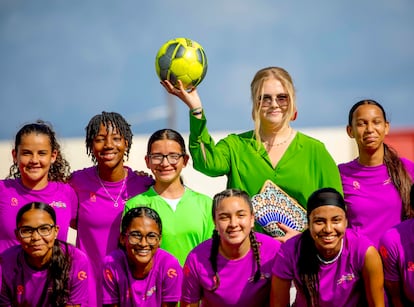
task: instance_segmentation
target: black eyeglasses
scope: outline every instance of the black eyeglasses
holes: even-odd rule
[[[152,164],[157,165],[162,163],[164,159],[165,158],[166,158],[169,164],[173,165],[178,163],[179,159],[185,155],[186,154],[173,153],[171,153],[166,155],[160,154],[149,154],[148,156],[150,159]]]
[[[265,94],[265,95],[259,97],[259,104],[261,101],[261,106],[263,107],[267,107],[271,106],[274,100],[275,100],[278,106],[281,107],[285,107],[288,105],[289,101],[289,95],[287,94],[279,94],[274,97]]]
[[[152,232],[148,233],[149,234],[144,235],[137,231],[133,231],[125,235],[127,235],[128,236],[128,240],[130,244],[135,245],[141,243],[144,237],[148,245],[154,245],[158,243],[160,239],[160,235],[156,233]]]
[[[49,224],[45,224],[44,225],[40,225],[40,226],[35,228],[27,226],[23,226],[19,228],[18,227],[18,232],[21,238],[28,238],[32,237],[35,231],[42,237],[49,236],[52,232],[53,228],[57,227],[55,226],[57,225]]]

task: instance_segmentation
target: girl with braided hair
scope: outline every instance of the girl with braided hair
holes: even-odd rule
[[[17,212],[24,204],[35,201],[45,202],[55,209],[58,223],[60,227],[58,239],[67,242],[69,226],[72,218],[72,209],[77,209],[77,196],[73,189],[67,182],[70,172],[70,165],[64,158],[54,132],[51,125],[39,119],[38,121],[24,125],[17,133],[12,151],[13,161],[8,178],[0,181],[0,223],[2,227],[0,234],[0,252],[19,243],[14,234],[15,225],[11,216],[16,216]]]
[[[177,259],[171,254],[160,248],[163,227],[160,216],[153,208],[141,206],[130,210],[124,215],[121,225],[121,234],[119,240],[119,248],[105,257],[103,273],[103,303],[105,307],[116,307],[151,306],[170,307],[177,306],[181,293],[182,269]]]
[[[347,130],[348,135],[355,140],[358,147],[359,156],[352,161],[338,165],[342,181],[344,196],[348,211],[349,227],[366,236],[378,247],[380,237],[389,229],[404,220],[414,216],[414,212],[410,205],[410,192],[412,181],[414,177],[414,163],[407,159],[399,157],[395,151],[384,142],[384,138],[388,134],[390,126],[383,107],[377,102],[373,100],[361,100],[353,105],[349,112]]]
[[[86,306],[89,294],[88,289],[89,260],[85,254],[73,246],[63,241],[58,240],[57,236],[60,228],[57,223],[55,210],[47,204],[40,202],[32,202],[21,207],[16,216],[16,227],[15,234],[20,244],[12,247],[3,252],[0,257],[2,266],[2,284],[0,296],[0,306],[51,306],[55,307]]]
[[[187,258],[183,269],[184,275],[182,290],[181,306],[239,306],[261,307],[269,305],[271,273],[275,257],[280,247],[281,243],[271,237],[261,233],[253,232],[254,222],[253,210],[250,198],[246,192],[234,189],[228,189],[215,195],[213,199],[212,212],[215,228],[212,238],[200,244],[191,251]]]
[[[290,305],[290,289],[293,280],[296,290],[295,307],[323,307],[384,306],[384,279],[381,259],[371,240],[347,228],[346,207],[342,195],[333,188],[323,188],[314,192],[309,198],[307,204],[307,216],[309,228],[302,233],[290,239],[282,245],[274,263],[273,271],[271,297],[271,307],[285,307]]]
[[[77,230],[77,246],[87,254],[92,263],[95,285],[91,286],[93,290],[97,289],[96,304],[93,300],[92,305],[101,306],[102,292],[102,268],[103,258],[109,253],[117,248],[120,233],[121,219],[125,203],[129,198],[145,191],[154,183],[151,177],[138,175],[130,168],[124,165],[124,161],[128,158],[132,143],[133,134],[127,121],[117,112],[103,112],[94,116],[89,122],[86,128],[86,152],[91,158],[94,166],[75,171],[72,175],[69,182],[77,193],[79,201],[78,211],[73,213],[77,218],[77,222],[74,226]]]

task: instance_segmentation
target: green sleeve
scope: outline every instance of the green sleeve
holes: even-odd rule
[[[189,148],[193,161],[193,165],[195,169],[209,176],[215,177],[225,175],[230,172],[230,150],[225,142],[220,142],[216,145],[209,133],[206,125],[207,121],[203,112],[202,118],[198,119],[190,113],[190,129]]]

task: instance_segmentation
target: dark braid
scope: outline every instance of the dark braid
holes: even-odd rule
[[[214,220],[215,218],[215,213],[218,206],[223,199],[230,197],[239,197],[245,201],[249,205],[250,213],[253,214],[253,207],[249,195],[245,192],[240,190],[234,189],[227,189],[215,195],[213,199],[212,214]],[[215,274],[214,279],[214,286],[212,292],[216,290],[220,284],[220,279],[218,274],[217,259],[218,251],[219,253],[220,238],[217,230],[213,230],[212,243],[209,259]],[[254,277],[254,283],[261,279],[260,250],[260,245],[257,241],[256,236],[253,230],[250,231],[249,237],[251,248],[252,248],[257,267]]]
[[[212,244],[209,259],[213,269],[214,274],[215,274],[213,278],[214,282],[214,286],[211,291],[214,291],[219,287],[220,283],[220,279],[218,274],[217,261],[218,251],[219,253],[220,238],[217,230],[213,230],[212,240]]]
[[[260,251],[260,245],[257,241],[256,236],[253,230],[252,230],[249,235],[250,242],[252,250],[253,250],[254,256],[257,266],[257,268],[254,277],[254,282],[256,282],[260,280],[261,276],[261,270]]]
[[[47,286],[51,280],[52,284],[51,305],[55,307],[65,306],[69,297],[69,286],[70,272],[72,264],[72,255],[69,254],[69,248],[67,243],[55,239],[52,249],[52,255],[48,269],[48,281],[46,282]],[[56,226],[56,214],[53,208],[46,203],[38,202],[32,202],[34,203],[29,203],[20,208],[16,216],[16,227],[17,229],[24,214],[31,209],[42,210],[49,214],[49,215]]]
[[[51,300],[52,306],[57,307],[65,306],[69,297],[70,292],[69,289],[69,277],[72,264],[72,258],[69,252],[67,243],[56,239],[54,243],[51,262],[48,270],[49,272],[49,277],[52,281],[53,285],[53,290],[51,294]]]
[[[410,191],[413,180],[405,168],[398,155],[396,151],[386,144],[384,142],[384,164],[386,165],[388,173],[401,198],[402,202],[402,220],[409,218],[414,217],[414,211],[410,205]],[[353,105],[349,112],[348,119],[348,126],[352,126],[353,115],[357,108],[362,105],[374,105],[378,107],[381,111],[384,119],[387,123],[387,119],[385,111],[381,104],[380,104],[374,100],[368,99],[370,100],[362,100],[358,102]]]
[[[125,152],[126,158],[127,159],[129,158],[129,154],[132,144],[133,134],[131,130],[130,125],[119,113],[113,112],[107,112],[103,111],[102,113],[94,116],[89,122],[86,128],[86,139],[85,139],[87,155],[91,157],[92,161],[96,164],[97,162],[96,158],[93,154],[93,144],[94,138],[98,135],[101,124],[105,126],[108,130],[110,126],[114,128],[125,140],[127,143],[127,148]]]
[[[300,239],[297,244],[300,245],[296,247],[299,251],[298,266],[299,276],[303,286],[302,289],[306,298],[308,306],[318,306],[319,298],[319,278],[318,274],[320,269],[320,263],[317,257],[318,252],[316,248],[315,243],[310,234],[309,229],[306,229],[302,234]]]
[[[66,182],[70,175],[70,165],[68,161],[62,156],[60,145],[53,130],[52,125],[42,120],[37,120],[36,122],[24,125],[17,133],[15,137],[14,149],[17,154],[23,137],[33,133],[38,134],[46,135],[49,139],[52,153],[54,151],[58,152],[57,153],[55,162],[51,164],[48,173],[48,180],[51,181]],[[19,168],[16,162],[11,165],[7,178],[20,178],[21,176]]]
[[[402,200],[403,209],[402,212],[402,220],[414,217],[414,212],[410,204],[410,192],[412,183],[412,179],[408,173],[395,150],[384,143],[384,162],[386,166],[391,179],[394,185],[397,189],[399,193]]]

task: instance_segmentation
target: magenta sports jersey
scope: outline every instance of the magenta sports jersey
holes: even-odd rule
[[[24,253],[20,245],[9,248],[1,254],[2,270],[2,280],[3,282],[0,295],[0,306],[51,306],[50,295],[52,288],[52,283],[47,283],[48,270],[36,270],[30,267],[25,260]],[[69,288],[69,298],[67,303],[70,305],[78,305],[86,306],[90,294],[88,291],[89,260],[85,254],[73,246],[68,245],[69,253],[72,259],[72,266],[70,271]]]
[[[402,201],[396,188],[392,183],[385,164],[378,166],[367,166],[361,165],[357,159],[347,163],[338,165],[343,185],[344,197],[347,207],[347,213],[349,228],[353,229],[358,233],[364,235],[370,239],[378,249],[379,240],[385,231],[401,222],[402,210]],[[410,175],[414,178],[414,163],[402,157],[401,161]]]
[[[0,180],[0,223],[1,227],[0,236],[0,252],[12,246],[19,244],[16,238],[14,231],[16,228],[16,216],[19,209],[28,203],[33,202],[43,202],[53,207],[56,213],[56,224],[60,226],[58,238],[63,241],[67,241],[68,231],[73,212],[76,210],[78,202],[76,194],[70,185],[63,183],[50,181],[44,189],[38,190],[31,190],[24,187],[20,179],[8,179],[4,180]]]
[[[380,252],[384,265],[384,276],[385,280],[400,282],[405,295],[411,302],[414,306],[414,223],[414,218],[412,218],[403,222],[388,230],[383,236],[380,241]]]
[[[110,304],[118,303],[119,306],[128,307],[140,306],[153,307],[159,307],[164,302],[178,302],[181,295],[182,269],[177,259],[169,253],[161,249],[156,250],[153,260],[153,265],[148,275],[143,279],[135,279],[130,271],[126,254],[123,250],[117,249],[104,258],[103,279],[103,304]]]
[[[253,281],[257,266],[251,249],[242,259],[232,260],[227,259],[220,254],[217,255],[217,262],[220,285],[215,291],[211,291],[214,285],[213,277],[214,273],[209,259],[212,242],[212,238],[203,242],[193,249],[188,256],[183,269],[184,273],[184,277],[182,291],[182,301],[190,303],[198,302],[201,298],[203,306],[236,306],[263,307],[269,305],[272,270],[275,257],[282,243],[269,236],[260,233],[256,233],[257,239],[259,243],[261,268],[261,278],[256,282]]]
[[[321,307],[338,307],[359,306],[358,304],[363,299],[365,291],[362,281],[362,271],[366,253],[369,247],[373,245],[371,241],[348,228],[345,233],[342,252],[340,256],[335,262],[328,264],[321,264],[319,275],[319,288],[324,289],[319,292],[320,299],[319,303]],[[273,275],[286,280],[293,280],[297,291],[295,306],[299,307],[303,307],[307,306],[305,295],[304,295],[298,269],[299,247],[300,239],[302,235],[297,235],[283,244],[278,255],[277,255],[273,269]]]
[[[153,182],[153,178],[136,175],[132,169],[125,167],[127,171],[127,179],[116,182],[107,182],[99,179],[97,172],[97,168],[93,166],[73,173],[70,182],[76,193],[79,199],[77,235],[77,246],[86,253],[91,261],[94,276],[93,280],[97,281],[97,285],[91,285],[92,289],[98,289],[97,297],[98,301],[97,305],[100,305],[99,300],[101,299],[102,281],[101,277],[103,258],[112,251],[117,248],[120,232],[121,219],[125,204],[128,199],[147,190]],[[113,200],[117,200],[117,204]],[[118,200],[116,198],[120,195]]]

